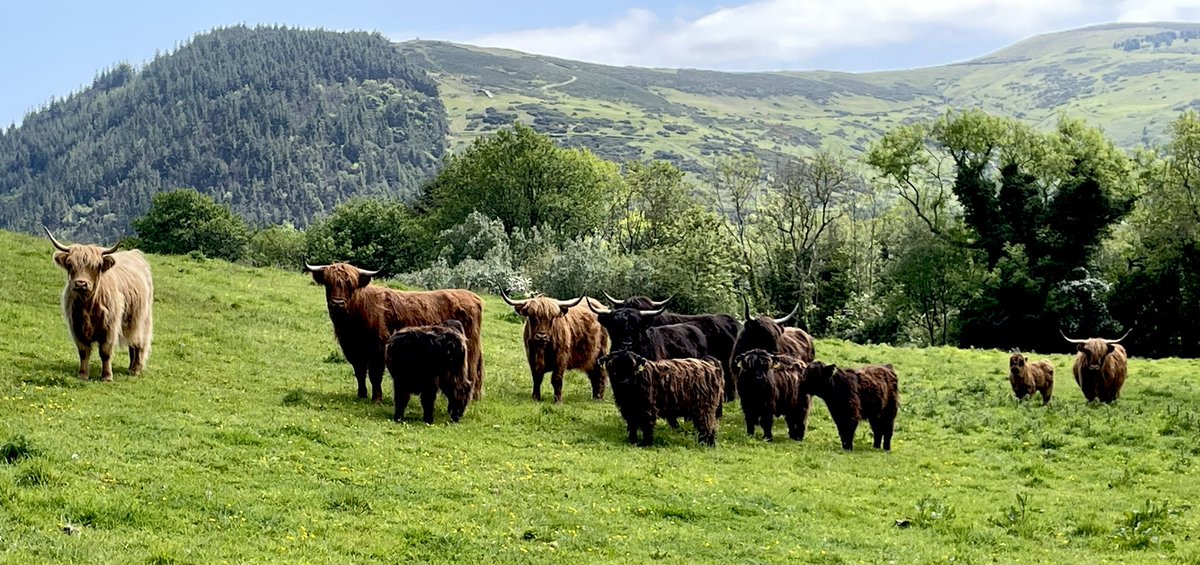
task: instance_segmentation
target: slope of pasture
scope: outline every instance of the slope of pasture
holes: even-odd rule
[[[1197,469],[1200,398],[1196,361],[1134,359],[1125,397],[1116,406],[1086,406],[1071,379],[1066,356],[1053,356],[1059,370],[1057,400],[1049,407],[1012,401],[1005,378],[1006,355],[995,351],[919,350],[818,341],[819,357],[842,364],[893,361],[901,377],[902,406],[893,453],[873,452],[864,425],[854,453],[842,453],[824,406],[817,400],[806,441],[766,443],[745,437],[739,408],[730,405],[715,449],[697,447],[687,423],[679,433],[661,427],[657,446],[648,450],[629,447],[613,404],[589,400],[584,376],[568,375],[565,405],[530,401],[518,322],[496,298],[486,298],[487,395],[458,425],[449,425],[440,398],[435,426],[391,423],[389,407],[356,402],[349,366],[337,361],[321,290],[300,274],[180,257],[150,257],[156,276],[156,340],[147,373],[131,379],[121,354],[114,384],[75,381],[75,354],[56,308],[63,276],[50,261],[51,246],[42,240],[0,232],[0,563],[110,562],[494,562],[1125,563],[1194,563],[1200,560]]]

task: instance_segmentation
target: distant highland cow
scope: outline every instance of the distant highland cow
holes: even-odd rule
[[[1111,403],[1117,400],[1127,376],[1127,354],[1123,346],[1118,343],[1130,334],[1126,332],[1121,338],[1114,340],[1100,338],[1080,339],[1071,339],[1062,334],[1067,341],[1076,345],[1077,354],[1073,369],[1075,379],[1088,402],[1097,400],[1103,403]]]
[[[814,360],[805,372],[805,391],[823,399],[838,430],[843,449],[852,451],[855,433],[860,420],[869,420],[872,429],[874,447],[890,450],[895,421],[899,408],[897,376],[891,364],[868,366],[858,369],[842,369]]]
[[[1036,393],[1040,393],[1044,404],[1049,403],[1052,396],[1054,377],[1054,368],[1051,361],[1047,360],[1031,362],[1019,351],[1014,351],[1011,355],[1009,360],[1010,372],[1009,378],[1014,394],[1018,400],[1022,400]]]
[[[737,357],[753,349],[761,349],[774,354],[789,355],[807,363],[814,359],[815,352],[814,341],[811,335],[801,329],[782,326],[795,317],[799,309],[799,304],[785,317],[776,319],[768,316],[751,317],[748,303],[746,303],[745,315],[746,319],[734,347],[733,356]]]

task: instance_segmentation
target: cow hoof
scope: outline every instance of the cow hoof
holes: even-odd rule
[[[90,380],[90,376],[87,374],[80,374],[76,376],[82,381],[86,381],[85,382]]]

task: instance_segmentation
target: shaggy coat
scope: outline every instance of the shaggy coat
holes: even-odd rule
[[[675,324],[654,326],[654,318],[662,314],[662,310],[644,311],[633,308],[621,308],[614,310],[596,310],[589,300],[588,305],[597,315],[599,323],[606,331],[610,339],[612,351],[627,350],[652,360],[692,358],[702,358],[709,355],[709,348],[706,336],[697,326],[690,324]]]
[[[389,339],[385,351],[387,368],[393,380],[395,407],[394,421],[401,422],[412,394],[418,394],[422,405],[424,422],[432,425],[436,394],[439,388],[447,399],[449,417],[454,423],[460,420],[473,394],[473,385],[468,373],[468,347],[463,324],[457,320],[449,320],[440,324],[405,328],[395,331]]]
[[[890,450],[895,421],[899,408],[897,375],[892,365],[868,366],[858,369],[841,369],[834,365],[826,365],[818,361],[811,362],[805,372],[805,388],[807,392],[823,399],[838,430],[844,450],[852,450],[854,437],[859,421],[868,420],[871,425],[875,448]]]
[[[1015,352],[1009,357],[1010,373],[1009,378],[1012,389],[1017,399],[1022,400],[1036,393],[1040,393],[1045,404],[1051,401],[1054,377],[1054,368],[1051,361],[1047,360],[1031,362],[1020,352]]]
[[[785,328],[782,324],[794,316],[799,307],[784,318],[776,320],[768,316],[750,318],[747,310],[747,319],[736,341],[733,352],[734,358],[754,349],[761,349],[771,353],[791,356],[807,363],[814,360],[815,353],[814,340],[807,332],[797,328]]]
[[[1123,346],[1100,338],[1093,338],[1077,344],[1078,351],[1073,367],[1074,377],[1088,402],[1097,400],[1106,404],[1117,400],[1127,376],[1127,354]]]
[[[735,343],[742,325],[734,316],[722,314],[685,315],[668,312],[664,312],[652,319],[652,326],[660,326],[674,324],[690,324],[695,326],[704,334],[707,344],[707,353],[721,361],[723,370],[727,380],[725,384],[726,400],[731,401],[736,397],[737,389],[735,385],[731,363]],[[621,306],[650,311],[666,301],[656,302],[645,296],[634,296],[619,302]]]
[[[517,313],[525,318],[524,335],[524,345],[533,383],[532,398],[540,402],[543,378],[546,372],[551,372],[551,382],[554,392],[554,402],[562,403],[563,376],[568,370],[575,369],[586,372],[590,380],[594,399],[603,399],[605,388],[605,374],[597,362],[598,358],[608,352],[609,346],[608,335],[598,322],[597,317],[588,307],[576,301],[574,305],[546,297],[538,297],[521,301],[511,301],[505,297]]]
[[[790,356],[773,354],[761,349],[754,349],[736,358],[734,362],[735,369],[738,373],[737,384],[745,419],[747,434],[753,437],[756,424],[762,427],[764,440],[773,441],[772,428],[775,417],[783,416],[787,424],[790,438],[799,441],[803,440],[806,429],[807,419],[811,404],[811,396],[803,390],[804,374],[807,366],[805,362]]]
[[[145,367],[150,354],[153,334],[153,284],[150,266],[139,250],[116,252],[116,246],[108,249],[93,245],[64,245],[55,240],[47,229],[47,234],[58,251],[53,254],[53,261],[67,273],[67,282],[61,295],[61,306],[65,322],[76,345],[79,357],[78,377],[84,380],[89,380],[89,364],[93,343],[98,344],[102,363],[101,380],[112,381],[111,358],[114,348],[124,344],[129,348],[129,375],[138,375]]]
[[[481,333],[483,302],[475,293],[460,289],[416,292],[400,291],[369,284],[376,272],[364,271],[343,262],[326,266],[306,266],[317,283],[325,287],[328,311],[336,337],[347,360],[353,368],[358,386],[358,398],[367,398],[366,378],[369,374],[373,389],[372,401],[382,402],[382,379],[385,363],[385,347],[391,333],[402,328],[439,324],[452,318],[462,323],[467,341],[468,374],[473,386],[473,399],[482,398],[484,372]]]
[[[627,425],[628,441],[632,443],[638,442],[638,429],[642,431],[641,447],[652,446],[657,418],[664,418],[675,427],[679,418],[690,419],[694,424],[700,444],[715,445],[718,422],[718,410],[723,404],[723,378],[720,361],[709,356],[703,359],[677,359],[653,361],[630,351],[617,351],[601,359],[611,379],[615,402]]]

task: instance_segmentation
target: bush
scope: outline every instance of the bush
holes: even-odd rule
[[[606,291],[615,295],[624,295],[630,291],[625,281],[625,274],[633,270],[633,261],[628,257],[619,255],[614,248],[602,239],[594,237],[585,237],[568,241],[549,257],[543,268],[529,271],[533,286],[537,291],[556,298],[566,299],[586,294],[594,297],[603,296],[601,292]]]
[[[251,265],[256,267],[271,266],[291,270],[303,267],[305,248],[305,234],[289,224],[268,227],[258,232],[250,239],[244,258]]]
[[[183,189],[160,193],[154,196],[151,206],[146,215],[131,222],[137,234],[137,246],[145,252],[181,255],[193,252],[199,252],[208,257],[236,261],[244,254],[249,237],[249,231],[244,220],[233,212],[228,206],[219,204],[209,196],[204,195],[193,189]]]
[[[364,198],[348,201],[337,207],[329,217],[309,227],[305,233],[305,255],[308,263],[321,264],[347,262],[364,269],[381,270],[388,276],[410,271],[427,263],[430,238],[421,223],[404,204],[394,201]]]

